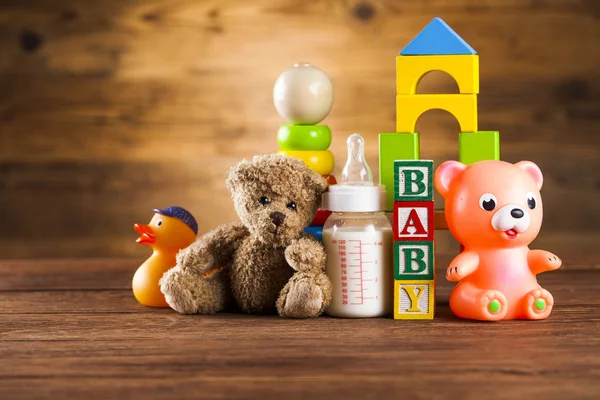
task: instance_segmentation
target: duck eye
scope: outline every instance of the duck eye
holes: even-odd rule
[[[497,204],[497,201],[494,195],[487,193],[481,196],[479,200],[479,204],[482,209],[486,211],[490,211],[494,210]]]
[[[530,209],[535,209],[536,205],[536,200],[534,195],[530,192],[528,192],[527,195],[527,204]]]
[[[161,226],[163,222],[162,220],[158,220],[156,224],[157,227],[160,227]]]
[[[259,198],[258,202],[261,204],[266,206],[267,205],[271,202],[269,198],[265,196],[263,196]]]
[[[296,211],[297,207],[296,203],[292,201],[290,202],[285,206],[289,209],[293,211]]]

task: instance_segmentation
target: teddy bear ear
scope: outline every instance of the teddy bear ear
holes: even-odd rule
[[[310,189],[315,192],[317,196],[321,196],[328,188],[328,183],[323,177],[312,171],[306,175],[305,182],[306,186]]]
[[[466,169],[466,165],[462,164],[461,162],[455,161],[446,161],[439,166],[436,171],[434,176],[435,186],[439,193],[445,198],[449,192],[454,180]]]
[[[530,161],[520,161],[514,165],[521,169],[532,177],[536,184],[538,190],[541,190],[543,183],[543,175],[539,167],[534,163]]]
[[[235,165],[231,167],[228,173],[226,181],[226,186],[231,193],[237,188],[244,182],[247,182],[254,172],[255,166],[253,162],[245,159],[243,159]]]

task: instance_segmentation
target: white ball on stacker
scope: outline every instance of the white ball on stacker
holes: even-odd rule
[[[279,76],[274,86],[273,93],[275,107],[280,115],[294,125],[313,125],[318,123],[326,117],[331,109],[333,102],[333,86],[328,76],[320,69],[308,63],[296,63],[293,67],[286,70]]]

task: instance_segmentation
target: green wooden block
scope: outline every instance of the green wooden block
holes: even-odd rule
[[[433,160],[394,160],[394,197],[395,201],[433,201]]]
[[[395,280],[433,280],[435,271],[434,264],[434,241],[398,241],[394,243],[394,274]]]
[[[379,137],[379,180],[380,184],[386,186],[387,194],[386,211],[393,211],[394,195],[394,160],[419,160],[419,133],[414,133],[381,133]]]
[[[483,160],[500,160],[500,152],[499,131],[479,131],[477,132],[463,132],[459,134],[459,161],[467,165]]]

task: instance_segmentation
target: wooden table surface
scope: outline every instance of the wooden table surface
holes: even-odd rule
[[[396,321],[389,319],[348,320],[323,317],[315,320],[287,320],[274,316],[254,316],[231,314],[211,316],[184,316],[167,309],[150,309],[136,303],[129,287],[131,277],[141,260],[102,260],[0,261],[0,399],[37,398],[101,399],[126,398],[292,398],[495,399],[600,399],[600,272],[593,257],[580,262],[567,263],[562,270],[541,275],[540,282],[554,294],[556,306],[549,320],[534,322],[477,323],[455,319],[448,308],[449,283],[439,278],[437,296],[437,313],[434,321]]]

